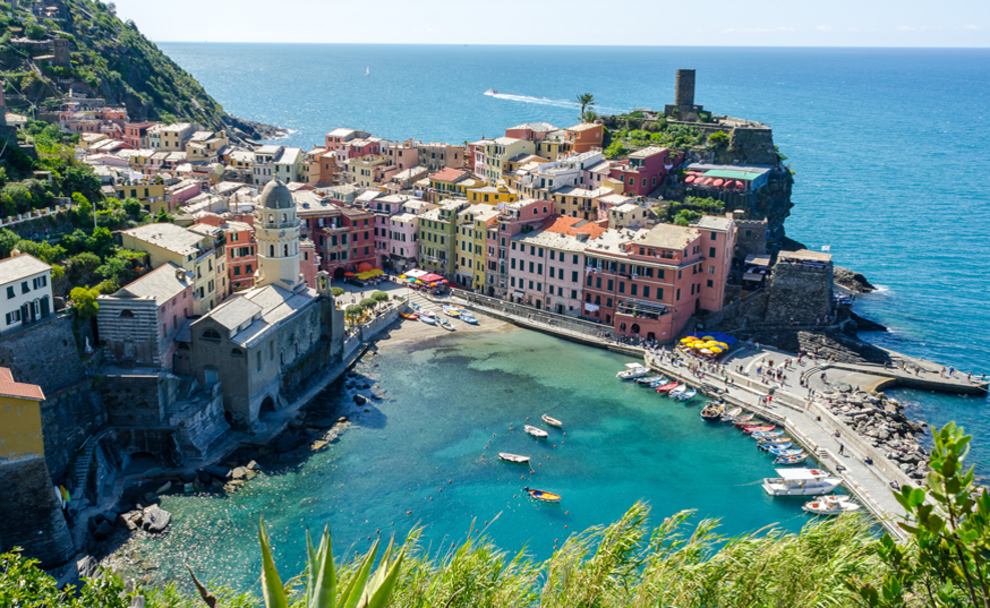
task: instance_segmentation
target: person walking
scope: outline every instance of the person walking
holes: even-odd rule
[[[844,451],[844,446],[841,442],[839,445],[838,455],[843,455]]]

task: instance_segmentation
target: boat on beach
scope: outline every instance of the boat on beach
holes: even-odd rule
[[[679,395],[676,396],[677,400],[683,402],[687,401],[693,398],[697,395],[697,389],[689,389]]]
[[[442,317],[437,317],[436,320],[438,325],[440,325],[444,329],[448,331],[455,331],[456,329],[452,323],[446,319]]]
[[[539,438],[548,438],[548,433],[540,428],[529,425],[524,425],[524,431],[528,434],[534,437]]]
[[[499,452],[497,455],[499,459],[507,462],[521,464],[530,462],[530,457],[508,453]]]
[[[830,495],[820,497],[803,505],[801,510],[818,515],[837,515],[848,512],[852,512],[860,509],[861,506],[850,500],[848,496],[840,495]]]
[[[831,477],[827,471],[819,469],[797,468],[793,469],[775,469],[779,477],[773,478],[764,478],[762,485],[763,489],[771,496],[816,496],[828,494],[843,482],[840,478]]]
[[[553,418],[546,414],[542,414],[541,418],[545,423],[553,427],[562,428],[562,422],[554,418]]]
[[[478,325],[479,323],[478,319],[469,311],[465,310],[462,310],[459,317],[461,321],[473,325]]]
[[[799,464],[803,462],[808,458],[808,454],[803,452],[797,455],[791,456],[779,456],[775,458],[774,463],[776,465],[788,465]]]
[[[419,315],[415,313],[400,312],[399,315],[403,318],[409,320],[415,320],[419,318]]]
[[[664,384],[657,387],[656,390],[657,393],[662,394],[667,393],[679,386],[678,382],[670,382],[665,384]]]
[[[541,501],[555,503],[560,502],[562,496],[552,493],[536,489],[531,489],[526,487],[522,489],[529,494],[533,498]]]
[[[419,314],[419,320],[429,325],[436,325],[437,321],[435,317],[431,314],[425,314],[429,311],[425,311]]]
[[[639,363],[628,363],[624,365],[627,368],[621,371],[616,374],[616,377],[622,380],[636,379],[645,376],[650,370]]]
[[[715,421],[720,419],[723,415],[724,409],[724,405],[714,402],[709,402],[701,411],[700,415],[703,420],[710,421]]]
[[[462,311],[455,307],[447,305],[443,305],[442,310],[443,314],[452,317],[456,317],[454,318],[460,317]]]

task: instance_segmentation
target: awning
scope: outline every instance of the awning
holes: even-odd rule
[[[585,310],[592,312],[599,310],[599,306],[594,304],[589,303],[585,303]]]
[[[521,291],[517,290],[513,292],[513,297],[519,298],[523,298],[525,294]]]
[[[418,277],[422,282],[430,283],[437,282],[443,280],[443,277],[436,274],[428,273]]]
[[[405,272],[406,275],[413,278],[420,278],[428,273],[425,271],[418,269],[412,269]]]

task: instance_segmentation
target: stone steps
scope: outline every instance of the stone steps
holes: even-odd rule
[[[84,444],[81,453],[76,461],[73,479],[74,485],[72,495],[72,499],[79,499],[84,495],[89,475],[90,465],[92,462],[97,443],[97,436],[90,436]]]

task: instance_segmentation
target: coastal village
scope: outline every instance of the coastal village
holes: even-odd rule
[[[677,71],[675,100],[661,112],[640,112],[633,129],[616,127],[619,118],[588,115],[569,127],[536,122],[507,126],[503,135],[459,144],[385,139],[353,125],[334,127],[310,150],[272,143],[248,145],[192,122],[131,122],[126,108],[71,92],[52,119],[63,134],[77,135],[73,155],[99,179],[100,201],[55,198],[51,206],[0,218],[0,227],[38,243],[57,244],[70,234],[61,219],[88,209],[97,230],[100,208],[124,204],[136,224],[110,231],[110,248],[128,252],[127,281],[94,291],[94,282],[70,284],[61,266],[15,248],[0,263],[0,478],[14,496],[0,504],[0,549],[18,546],[50,568],[67,563],[80,553],[94,554],[116,526],[162,533],[169,515],[155,506],[155,491],[122,501],[125,476],[147,469],[178,472],[174,487],[235,489],[256,474],[254,461],[232,470],[214,465],[242,444],[278,440],[288,451],[304,443],[278,434],[298,422],[299,405],[348,368],[378,332],[418,309],[449,301],[492,318],[639,356],[671,379],[681,374],[663,349],[685,344],[684,337],[729,332],[759,350],[759,342],[855,367],[898,365],[888,353],[855,340],[855,330],[869,325],[852,312],[849,293],[835,286],[838,274],[829,253],[790,246],[781,231],[792,179],[765,124],[710,113],[695,102],[695,71]],[[856,388],[827,394],[864,435],[913,446],[898,475],[921,474],[914,427],[896,407]],[[773,387],[739,367],[715,383],[732,400],[733,374],[753,389],[739,405],[768,404]],[[669,147],[650,141],[660,124],[690,129],[701,145]],[[699,347],[697,374],[718,364],[723,348],[713,339]],[[986,391],[985,382],[940,377],[930,382],[962,391]],[[356,296],[388,286],[401,295],[358,305]],[[28,118],[2,108],[5,132],[24,128]],[[886,409],[896,414],[896,430],[871,415]],[[627,137],[615,147],[619,131],[647,134]],[[903,361],[903,382],[912,380]]]

